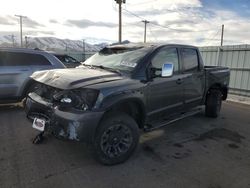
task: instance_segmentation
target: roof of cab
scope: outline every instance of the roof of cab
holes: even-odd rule
[[[145,48],[143,47],[147,48],[151,47],[153,48],[157,48],[163,46],[171,46],[186,47],[197,48],[197,47],[190,45],[176,44],[160,43],[130,43],[126,44],[118,44],[107,46],[107,48]]]

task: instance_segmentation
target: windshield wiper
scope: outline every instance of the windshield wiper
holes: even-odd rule
[[[114,72],[119,74],[122,75],[121,71],[120,70],[108,67],[104,67],[103,65],[91,65],[89,66],[96,67],[102,69],[107,70],[111,72]]]
[[[120,75],[122,75],[121,71],[117,69],[114,69],[109,67],[105,67],[102,65],[91,65],[83,63],[82,64],[82,65],[92,69],[95,68],[99,68],[105,70],[109,70],[107,71],[118,73]]]
[[[82,65],[87,67],[90,68],[94,68],[92,67],[94,66],[90,65],[84,63],[81,63]]]

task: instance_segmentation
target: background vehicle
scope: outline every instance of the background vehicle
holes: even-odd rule
[[[51,53],[58,58],[67,68],[74,68],[81,65],[81,63],[77,60],[70,56],[66,54],[65,54]]]
[[[36,118],[44,120],[45,130],[51,130],[56,135],[73,140],[89,142],[92,145],[96,159],[102,163],[110,165],[120,163],[126,160],[133,152],[138,144],[139,136],[138,129],[150,130],[164,126],[177,120],[194,114],[198,112],[197,107],[204,105],[206,106],[206,115],[210,117],[217,117],[219,114],[222,100],[226,100],[230,73],[228,68],[220,67],[208,67],[204,66],[199,51],[196,47],[184,45],[159,45],[131,44],[106,47],[98,53],[86,60],[83,66],[75,69],[59,70],[51,71],[49,75],[46,71],[38,72],[32,75],[32,78],[42,85],[34,92],[29,94],[26,107],[27,117],[32,118]],[[57,76],[56,80],[51,78]]]
[[[56,58],[52,55],[43,51],[37,50],[26,49],[18,48],[0,48],[0,103],[4,103],[21,101],[25,96],[28,91],[31,91],[32,87],[34,87],[33,81],[29,77],[32,73],[39,70],[55,69],[62,68],[66,67]]]

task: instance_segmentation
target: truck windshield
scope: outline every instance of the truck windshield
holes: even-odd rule
[[[148,47],[127,48],[125,47],[106,47],[85,61],[84,64],[87,65],[108,68],[121,71],[130,72],[134,70],[134,69],[137,65],[140,59],[144,57],[150,50],[152,48]]]

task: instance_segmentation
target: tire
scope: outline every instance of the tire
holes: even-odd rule
[[[209,94],[207,95],[205,111],[206,116],[216,118],[219,116],[221,108],[222,100],[222,95],[220,91],[218,90],[211,90]]]
[[[134,119],[128,115],[124,113],[114,113],[116,114],[111,114],[103,120],[97,130],[95,136],[93,143],[93,153],[96,160],[102,164],[107,165],[113,165],[121,163],[125,161],[132,155],[138,144],[139,138],[139,131],[138,126]]]

